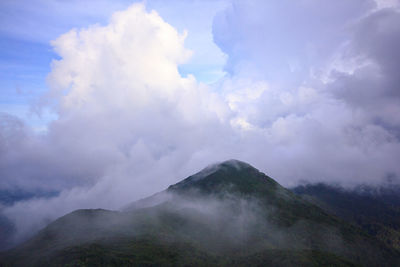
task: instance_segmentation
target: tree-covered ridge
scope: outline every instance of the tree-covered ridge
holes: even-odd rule
[[[151,197],[131,204],[122,211],[94,210],[78,210],[62,217],[52,223],[30,240],[1,256],[1,262],[6,266],[157,266],[260,266],[264,265],[283,266],[319,266],[323,265],[340,266],[366,265],[371,266],[393,266],[398,264],[399,253],[359,227],[348,223],[334,215],[283,187],[271,178],[246,163],[232,160],[211,166]]]

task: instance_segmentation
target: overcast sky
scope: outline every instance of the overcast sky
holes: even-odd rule
[[[400,174],[400,52],[400,5],[398,0],[338,0],[214,1],[152,0],[136,3],[129,1],[61,1],[39,0],[35,2],[5,0],[0,5],[0,190],[35,192],[59,192],[58,196],[25,201],[3,208],[3,212],[16,223],[22,233],[40,227],[46,222],[77,208],[118,208],[129,202],[161,190],[212,163],[234,158],[248,162],[266,173],[285,186],[292,186],[303,181],[337,183],[348,187],[365,183],[374,185],[397,181]]]

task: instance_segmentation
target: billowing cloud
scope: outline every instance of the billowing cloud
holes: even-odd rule
[[[53,42],[54,49],[62,58],[53,62],[48,81],[51,89],[43,99],[43,104],[53,106],[59,118],[51,124],[46,135],[37,137],[18,119],[5,115],[2,139],[2,187],[8,189],[60,191],[60,196],[49,200],[36,200],[18,203],[5,211],[22,228],[29,231],[30,227],[25,227],[27,212],[32,212],[30,225],[43,225],[44,218],[51,218],[80,207],[98,207],[117,208],[128,202],[162,189],[213,160],[208,157],[216,143],[224,136],[228,136],[225,122],[230,112],[219,96],[204,85],[197,83],[193,76],[181,77],[177,67],[190,57],[191,52],[184,48],[185,33],[180,34],[155,12],[147,12],[143,4],[137,4],[124,11],[115,13],[107,26],[95,25],[85,29],[69,31]]]
[[[215,18],[213,26],[214,40],[228,56],[226,68],[229,74],[218,82],[209,86],[200,83],[191,75],[183,77],[177,67],[190,59],[191,52],[184,47],[185,33],[179,33],[154,11],[148,12],[142,4],[136,4],[123,11],[115,13],[106,26],[95,25],[82,29],[74,29],[56,39],[52,44],[60,59],[54,61],[48,79],[50,90],[42,99],[42,105],[53,108],[59,118],[51,123],[46,134],[37,135],[16,118],[1,114],[0,145],[1,153],[0,184],[2,188],[59,192],[56,197],[18,202],[3,212],[16,223],[21,237],[44,225],[47,221],[78,208],[118,208],[129,202],[161,190],[213,162],[236,158],[253,164],[285,185],[293,185],[302,180],[335,182],[350,185],[362,183],[378,183],[400,175],[400,168],[396,160],[400,157],[398,109],[398,68],[399,12],[396,5],[383,6],[367,0],[320,1],[312,0],[294,2],[280,1],[235,1]]]
[[[286,182],[294,181],[289,177],[311,181],[321,180],[345,184],[364,183],[377,183],[400,176],[396,160],[400,155],[398,110],[400,106],[397,96],[399,89],[399,76],[395,74],[399,60],[395,48],[399,38],[398,26],[399,7],[398,2],[373,1],[363,0],[327,2],[310,0],[293,3],[289,1],[253,1],[249,3],[241,1],[232,1],[232,5],[225,11],[216,16],[213,29],[215,41],[229,57],[226,70],[231,74],[221,82],[230,107],[235,111],[237,124],[260,138],[259,143],[265,145],[264,151],[272,152],[274,157],[264,156],[265,162],[272,174]]]
[[[234,0],[229,8],[215,17],[213,31],[215,41],[228,56],[227,71],[236,75],[240,73],[257,78],[262,78],[281,83],[286,79],[289,86],[293,82],[301,82],[311,69],[318,67],[325,63],[342,42],[349,37],[351,24],[374,6],[374,0],[355,0],[349,1],[341,0],[330,3],[326,1],[298,1],[294,2],[289,0],[277,1],[239,1]]]

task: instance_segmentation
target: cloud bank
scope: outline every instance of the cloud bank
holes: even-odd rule
[[[123,11],[114,13],[106,26],[95,25],[82,29],[74,29],[56,39],[52,44],[60,59],[53,61],[48,80],[50,90],[42,99],[42,106],[54,108],[59,118],[50,124],[46,135],[37,135],[18,119],[6,114],[1,114],[0,135],[0,187],[5,190],[48,191],[59,192],[58,196],[19,202],[2,211],[17,224],[21,238],[53,219],[77,208],[118,208],[129,202],[161,190],[213,162],[234,158],[247,161],[285,185],[293,185],[303,180],[333,182],[349,186],[361,183],[378,184],[400,176],[398,161],[400,157],[399,84],[398,70],[400,59],[396,49],[400,44],[400,17],[398,1],[382,5],[369,0],[329,1],[306,0],[293,3],[289,1],[233,1],[229,7],[214,18],[213,33],[215,43],[228,55],[227,76],[210,86],[200,83],[191,75],[183,76],[178,71],[179,65],[190,60],[191,52],[184,47],[185,32],[181,33],[168,24],[154,11],[148,12],[143,4],[136,4]]]

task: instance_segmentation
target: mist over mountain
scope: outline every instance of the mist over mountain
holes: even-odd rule
[[[157,194],[125,206],[121,211],[114,211],[98,209],[90,210],[78,210],[64,216],[51,223],[32,238],[13,249],[1,254],[2,265],[29,266],[87,265],[92,266],[131,266],[154,265],[176,266],[187,265],[229,265],[242,266],[271,264],[275,266],[352,266],[356,265],[375,266],[393,266],[398,264],[400,252],[351,222],[343,219],[283,187],[275,181],[250,165],[236,160],[231,160],[212,165]]]
[[[389,179],[400,180],[400,119],[399,82],[400,10],[399,0],[343,0],[329,1],[311,0],[294,2],[289,0],[218,0],[214,1],[148,0],[142,3],[120,0],[45,1],[30,5],[17,1],[0,1],[1,18],[0,33],[2,45],[0,60],[5,71],[1,71],[0,132],[0,192],[24,192],[38,196],[23,199],[1,208],[3,214],[15,225],[19,236],[26,236],[64,214],[80,208],[116,209],[129,202],[154,194],[210,163],[232,158],[240,158],[272,176],[283,186],[295,186],[301,181],[336,183],[349,188],[364,184],[379,186]],[[56,193],[53,197],[41,196],[35,192]]]
[[[0,251],[10,248],[20,242],[20,240],[16,240],[15,237],[17,233],[17,229],[14,221],[13,221],[5,214],[3,214],[3,210],[8,207],[9,207],[18,202],[32,200],[36,198],[49,198],[57,196],[57,192],[47,192],[35,191],[37,192],[28,191],[28,192],[20,190],[0,190]]]
[[[13,249],[2,254],[1,259],[10,264],[31,265],[152,265],[354,265],[396,266],[399,251],[400,119],[400,0],[267,0],[68,0],[39,0],[35,1],[3,0],[0,4],[0,250]],[[246,162],[224,159],[239,158]]]

